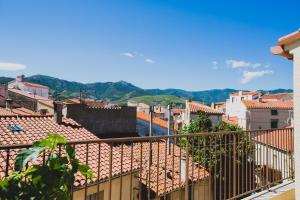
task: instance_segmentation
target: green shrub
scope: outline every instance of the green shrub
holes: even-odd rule
[[[48,138],[39,141],[33,144],[32,148],[20,150],[15,160],[15,170],[12,175],[8,176],[0,182],[0,200],[17,200],[21,199],[44,200],[48,199],[63,200],[71,199],[71,187],[74,183],[74,174],[78,172],[90,179],[93,175],[92,171],[88,166],[80,164],[78,160],[75,157],[75,152],[74,148],[67,144],[67,142],[65,138],[56,134],[49,134]],[[38,157],[44,154],[48,156],[43,163],[36,164]],[[61,152],[65,152],[65,156],[57,154],[55,151],[60,144]],[[26,168],[29,162],[33,164],[30,167]]]

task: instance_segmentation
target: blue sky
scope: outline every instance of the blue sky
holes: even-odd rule
[[[299,1],[292,0],[287,3],[276,1],[233,1],[143,0],[98,1],[88,0],[28,0],[24,1],[16,0],[0,0],[0,76],[7,76],[43,74],[74,81],[87,82],[100,82],[124,80],[143,88],[178,88],[190,90],[201,90],[217,88],[258,89],[292,88],[292,62],[280,58],[270,54],[269,48],[275,44],[278,38],[300,28]]]

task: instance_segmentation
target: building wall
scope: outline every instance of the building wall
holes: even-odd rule
[[[49,94],[49,90],[48,88],[32,87],[24,85],[25,84],[21,81],[17,80],[18,78],[16,80],[9,82],[8,87],[11,88],[18,88],[23,91],[24,91],[37,95],[47,98],[50,96],[48,96]]]
[[[299,40],[288,48],[292,48],[291,52],[294,56],[294,78],[293,76],[294,84],[294,88],[293,86],[294,92],[294,126],[295,138],[294,142],[295,148],[295,178],[296,198],[300,200],[300,144],[300,114],[300,42]]]
[[[37,100],[21,95],[20,94],[9,91],[8,90],[8,94],[11,99],[16,103],[23,107],[33,111],[36,112],[37,110]]]
[[[130,183],[131,177],[130,175],[123,176],[122,179],[122,187],[121,187],[120,187],[121,178],[117,178],[112,180],[111,185],[111,199],[119,199],[120,189],[120,188],[122,188],[122,200],[130,200],[130,190],[132,193],[132,199],[134,200],[138,200],[139,191],[135,188],[139,188],[139,182],[137,178],[133,178],[137,176],[137,174],[133,174],[132,177],[132,187],[130,187]],[[109,200],[109,181],[99,184],[99,192],[103,191],[104,193],[104,200]],[[83,189],[76,191],[73,194],[73,199],[76,200],[85,200],[85,191],[86,190]],[[88,188],[87,193],[87,195],[89,195],[97,193],[97,185]]]
[[[278,110],[278,115],[274,116],[271,115],[271,109],[250,109],[247,115],[247,127],[246,125],[247,130],[264,129],[270,129],[271,127],[271,120],[274,119],[278,119],[278,128],[283,128],[292,124],[289,122],[288,124],[288,120],[290,120],[293,112],[291,111],[293,110]]]
[[[73,119],[79,123],[91,132],[98,136],[103,138],[112,137],[122,137],[137,136],[136,127],[136,107],[123,107],[120,109],[115,109],[93,108],[89,108],[83,104],[67,104],[67,116]]]
[[[7,98],[8,94],[8,88],[7,84],[0,84],[0,97]]]
[[[193,198],[190,199],[197,200],[207,200],[212,199],[212,195],[209,190],[209,179],[204,179],[206,180],[201,180],[196,183],[193,184]],[[179,190],[177,190],[169,194],[168,195],[169,199],[172,200],[183,200],[185,195],[185,190],[183,189]]]

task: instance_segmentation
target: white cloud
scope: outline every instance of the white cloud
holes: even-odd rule
[[[12,63],[0,63],[0,70],[7,71],[15,71],[22,70],[26,68],[26,66],[22,64]]]
[[[212,61],[213,69],[217,70],[218,68],[218,61]]]
[[[134,58],[136,56],[134,54],[129,52],[124,52],[126,53],[122,53],[119,55],[125,56],[130,58]]]
[[[144,62],[146,62],[150,64],[154,64],[156,62],[153,60],[148,58],[144,60],[146,61]]]
[[[261,67],[263,65],[260,63],[256,63],[251,66],[254,68]]]
[[[269,74],[273,74],[273,71],[271,70],[265,70],[261,71],[244,71],[242,77],[243,75],[241,82],[241,83],[245,84],[250,82],[254,79],[262,77]]]
[[[232,66],[230,67],[235,68],[250,67],[251,65],[251,63],[250,62],[235,60],[228,60],[227,59],[226,64]]]
[[[231,59],[232,60],[227,60],[226,63],[228,65],[232,68],[236,69],[237,68],[257,68],[263,66],[261,63],[253,63],[246,61],[241,60],[237,60]]]

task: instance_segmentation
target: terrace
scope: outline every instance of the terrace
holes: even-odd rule
[[[72,188],[72,199],[192,199],[230,199],[249,198],[253,195],[258,195],[263,191],[272,188],[277,185],[293,182],[294,178],[294,131],[291,127],[286,129],[207,133],[190,134],[184,135],[161,136],[109,139],[96,139],[69,143],[76,149],[76,156],[81,162],[89,165],[95,176],[91,179],[76,174],[75,183]],[[0,171],[1,179],[9,175],[13,168],[13,162],[18,150],[31,147],[31,145],[1,145],[0,149],[1,161]],[[43,155],[38,162],[43,163],[47,155]]]

